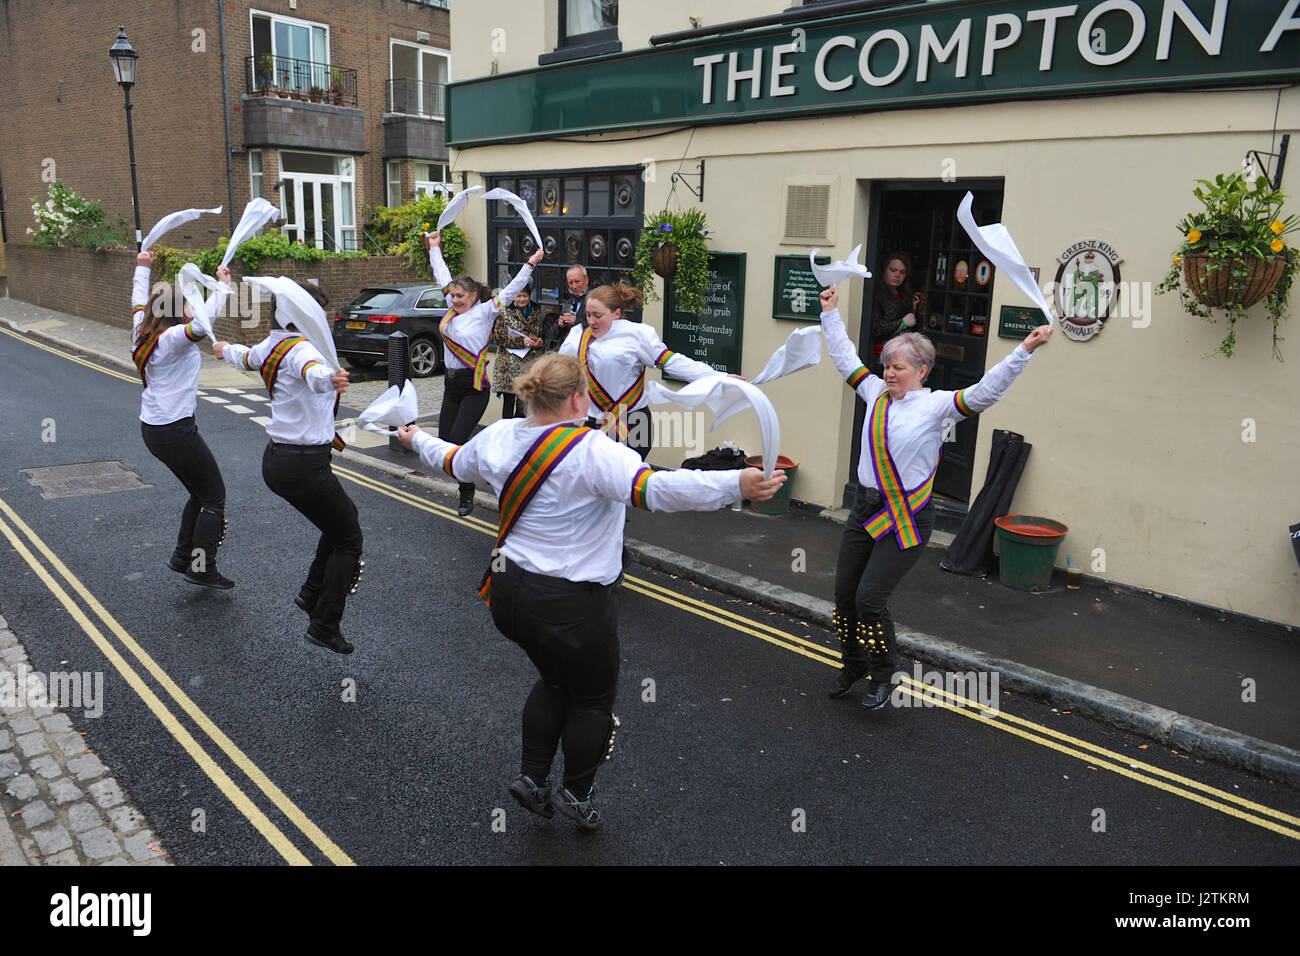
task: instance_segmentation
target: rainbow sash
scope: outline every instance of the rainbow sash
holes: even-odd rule
[[[598,381],[589,362],[589,348],[593,336],[590,328],[585,328],[580,338],[578,357],[584,368],[589,382],[589,394],[594,404],[603,412],[607,413],[599,429],[626,445],[628,437],[627,415],[644,394],[645,382],[644,370],[638,378],[617,400]],[[665,349],[656,364],[665,363],[675,354]]]
[[[132,357],[142,382],[142,386],[147,387],[147,380],[145,370],[147,364],[155,349],[162,332],[160,331],[139,344],[132,351]]]
[[[291,336],[277,343],[259,369],[269,396],[272,395],[274,385],[278,376],[281,365],[293,347],[307,340],[305,336]],[[342,451],[347,445],[336,431],[330,445],[336,450]],[[319,361],[311,360],[303,367],[303,377],[306,378],[307,370],[314,365],[321,365]],[[333,411],[336,417],[341,397],[337,392]],[[243,362],[247,367],[247,355]]]
[[[439,323],[439,332],[443,342],[456,358],[474,369],[474,389],[481,391],[489,389],[487,370],[489,362],[487,356],[487,344],[477,353],[473,352],[456,342],[448,333],[448,328],[452,319],[459,314],[449,308]]]
[[[892,530],[896,535],[900,549],[906,550],[922,544],[913,516],[929,502],[938,465],[922,484],[910,492],[905,489],[887,447],[887,429],[888,409],[892,399],[888,392],[883,392],[872,407],[868,445],[874,473],[885,506],[862,526],[876,541]]]
[[[493,553],[495,562],[500,553],[500,547],[524,510],[556,467],[590,432],[588,428],[563,425],[555,425],[543,432],[533,444],[504,483],[499,500],[499,527],[496,545]],[[490,606],[490,594],[492,575],[492,565],[488,566],[477,593]],[[455,449],[445,458],[443,468],[451,476],[450,466]]]

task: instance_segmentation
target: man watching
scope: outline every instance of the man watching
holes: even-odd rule
[[[561,311],[557,318],[548,323],[545,335],[545,348],[548,352],[557,350],[576,323],[581,328],[586,328],[585,313],[585,301],[589,286],[589,277],[585,268],[580,265],[571,266],[565,276],[570,295],[563,297]]]

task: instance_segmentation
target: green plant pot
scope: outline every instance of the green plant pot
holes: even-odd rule
[[[761,502],[751,502],[751,508],[758,513],[770,515],[776,515],[785,514],[789,511],[792,486],[799,464],[779,454],[776,467],[786,473],[786,480],[771,499]],[[752,456],[747,458],[745,463],[749,467],[763,468],[763,460],[761,456]]]
[[[1062,523],[1048,518],[1026,515],[1005,515],[995,519],[1000,546],[999,577],[1001,584],[1015,589],[1034,592],[1049,590],[1052,575],[1061,542],[1070,529]]]

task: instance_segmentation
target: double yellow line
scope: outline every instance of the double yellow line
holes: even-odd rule
[[[984,711],[977,701],[918,683],[911,676],[905,676],[895,692],[913,700],[916,707],[938,707],[1085,762],[1088,766],[1114,773],[1183,798],[1293,839],[1300,839],[1300,818],[1105,748],[1004,711]],[[841,665],[841,654],[827,646],[674,591],[646,579],[624,575],[624,586],[629,590],[838,670]],[[477,518],[462,518],[451,508],[388,485],[366,474],[335,466],[334,473],[361,486],[415,508],[471,527],[495,537],[496,525]]]
[[[150,686],[139,671],[104,634],[106,629],[205,735],[301,833],[332,862],[339,865],[354,865],[350,857],[323,833],[195,703],[145,651],[4,499],[0,499],[0,531],[160,722],[218,788],[290,865],[312,865],[307,856],[276,826],[191,733],[164,700]],[[68,592],[76,594],[99,622],[95,622]]]
[[[83,358],[42,343],[10,329],[0,326],[0,332],[31,346],[114,378],[138,385],[140,381],[139,376],[133,376],[100,365]]]

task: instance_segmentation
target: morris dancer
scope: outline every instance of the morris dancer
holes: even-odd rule
[[[577,357],[585,369],[593,405],[589,426],[599,428],[637,452],[644,461],[653,445],[652,420],[644,390],[646,368],[657,367],[689,382],[719,373],[712,367],[669,350],[650,327],[623,319],[622,310],[642,307],[642,295],[635,287],[621,284],[600,286],[588,293],[586,301],[587,328],[572,328],[558,353]]]
[[[296,323],[325,325],[325,296],[317,288],[283,279],[276,285],[271,307],[271,319],[282,326],[252,348],[218,341],[213,352],[236,368],[259,371],[270,395],[272,418],[265,428],[270,439],[263,456],[262,473],[267,486],[312,522],[321,532],[313,562],[295,603],[311,616],[306,640],[344,655],[355,649],[343,636],[339,627],[348,595],[355,592],[365,564],[361,559],[363,539],[356,508],[331,470],[330,449],[344,447],[333,426],[339,398],[349,382],[347,371],[329,371],[325,356],[307,340]]]
[[[455,444],[469,440],[490,399],[487,350],[494,319],[529,283],[533,268],[545,255],[540,247],[504,289],[494,298],[489,288],[466,275],[452,278],[442,256],[440,232],[424,235],[433,274],[451,305],[440,322],[439,331],[444,345],[445,373],[443,398],[439,418],[439,437]],[[459,515],[470,515],[474,506],[474,484],[463,480],[459,485]]]
[[[890,338],[882,350],[883,381],[862,365],[837,309],[838,289],[832,286],[822,292],[821,326],[829,352],[840,374],[867,404],[857,475],[859,487],[841,539],[836,569],[834,627],[841,644],[843,663],[831,698],[845,697],[857,680],[867,676],[871,682],[863,703],[869,711],[883,707],[889,696],[894,665],[895,628],[888,601],[893,590],[921,556],[934,524],[930,496],[940,454],[945,419],[963,420],[994,405],[1026,366],[1033,351],[1050,337],[1051,326],[1036,327],[1013,352],[984,374],[979,383],[958,391],[932,391],[922,385],[935,363],[935,348],[928,338],[914,332]]]
[[[618,722],[612,713],[620,659],[613,587],[621,577],[625,505],[658,511],[709,510],[721,508],[741,496],[760,501],[770,498],[786,478],[779,470],[769,481],[755,468],[722,472],[650,470],[631,450],[573,422],[583,422],[589,409],[588,384],[577,360],[548,353],[514,381],[517,394],[529,406],[529,418],[495,422],[462,447],[435,438],[413,426],[399,429],[400,440],[418,452],[423,462],[459,481],[485,480],[501,498],[500,523],[494,558],[480,588],[499,631],[525,651],[541,675],[524,704],[521,774],[508,786],[513,798],[530,811],[549,819],[557,808],[586,831],[600,826],[602,817],[593,804],[594,780],[599,764],[610,755]],[[550,775],[552,761],[562,739],[564,755],[563,786],[554,791]]]
[[[198,430],[194,417],[201,358],[197,345],[228,296],[230,273],[224,266],[217,271],[221,284],[205,304],[205,315],[195,316],[188,304],[182,304],[179,287],[167,282],[150,296],[150,280],[153,252],[139,252],[133,283],[133,358],[144,386],[140,415],[142,437],[149,451],[178,478],[190,495],[183,510],[176,547],[167,565],[175,572],[184,572],[184,579],[191,584],[222,590],[233,588],[233,582],[217,571],[216,554],[226,535],[225,490],[220,470]],[[182,310],[187,323],[174,316]]]

